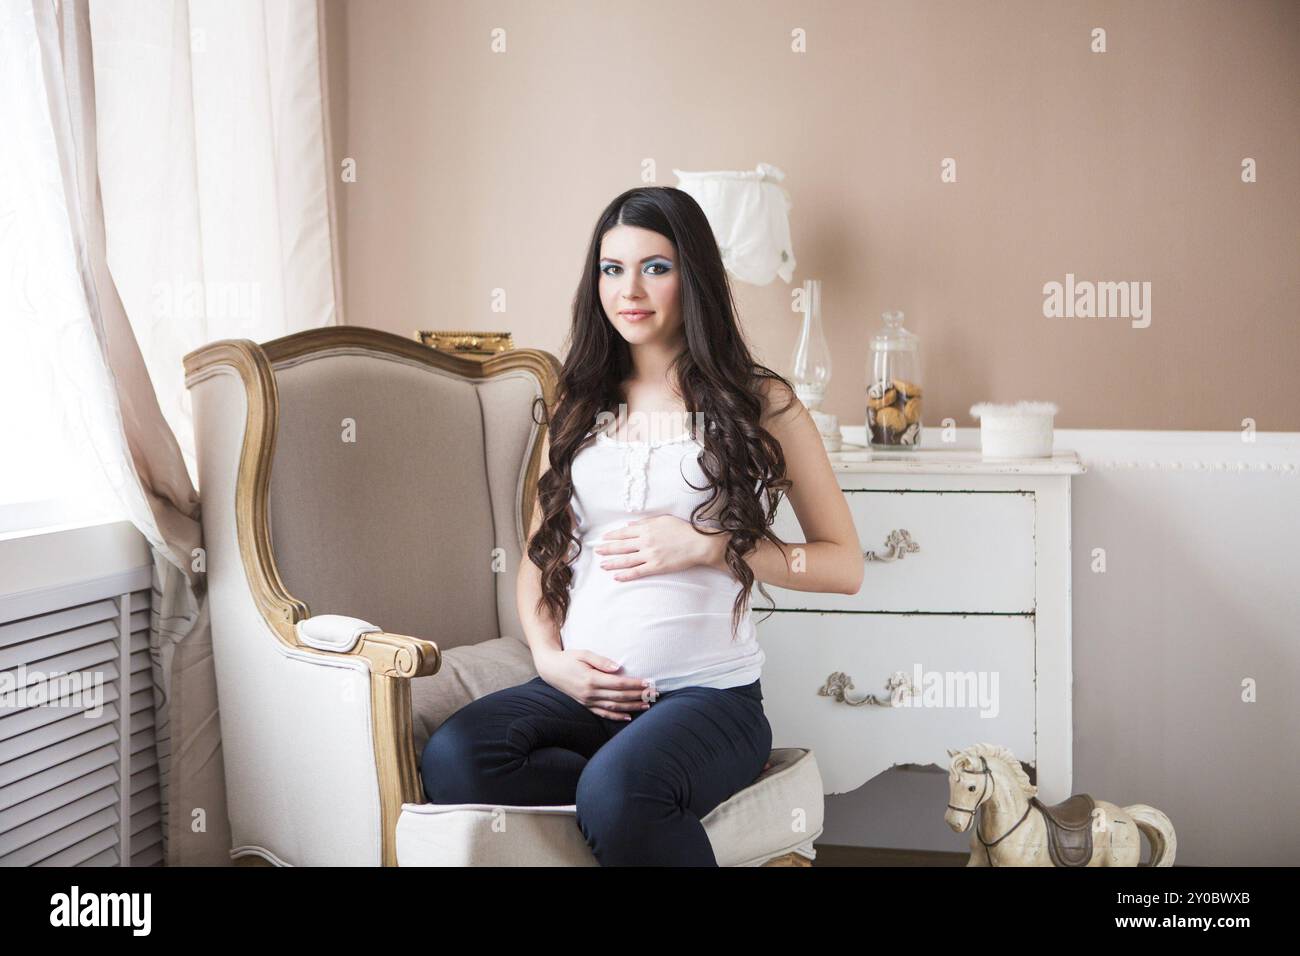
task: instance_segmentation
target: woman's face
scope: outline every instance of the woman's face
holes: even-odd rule
[[[609,230],[601,240],[599,293],[606,315],[617,330],[629,344],[675,345],[681,340],[682,322],[679,301],[678,264],[674,247],[670,240],[655,231],[619,224]]]

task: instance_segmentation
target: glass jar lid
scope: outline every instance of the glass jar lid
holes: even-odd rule
[[[919,336],[903,328],[904,312],[895,310],[883,312],[881,316],[885,327],[869,340],[872,351],[916,351],[919,343]]]

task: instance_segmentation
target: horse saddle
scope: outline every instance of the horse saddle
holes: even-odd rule
[[[1047,806],[1034,797],[1030,797],[1030,803],[1040,811],[1044,820],[1050,857],[1055,867],[1085,867],[1091,859],[1093,847],[1092,832],[1092,816],[1095,803],[1089,794],[1077,794],[1054,806]]]

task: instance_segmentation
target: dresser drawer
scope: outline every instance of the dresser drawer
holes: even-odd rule
[[[1035,498],[1033,492],[897,491],[845,490],[862,549],[879,557],[866,563],[863,585],[855,595],[794,590],[765,585],[778,609],[805,610],[1024,613],[1035,610]],[[772,530],[785,542],[806,541],[787,497],[779,506]],[[755,586],[751,596],[754,609],[764,609],[770,606]]]
[[[946,770],[950,762],[947,751],[985,742],[1007,745],[1021,761],[1035,764],[1035,638],[1033,618],[1021,616],[830,614],[811,612],[780,612],[758,616],[758,638],[766,657],[761,678],[765,712],[773,729],[773,747],[812,747],[828,793],[847,793],[897,763],[935,764]],[[848,700],[861,700],[871,693],[888,702],[887,680],[899,670],[922,692],[916,706],[892,707],[864,704],[853,706],[822,694],[833,674],[843,673],[854,685],[843,692]]]

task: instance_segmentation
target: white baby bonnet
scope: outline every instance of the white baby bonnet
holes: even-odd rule
[[[739,279],[757,285],[765,285],[778,275],[787,283],[791,282],[796,263],[791,242],[788,212],[793,203],[779,183],[786,177],[782,170],[769,164],[759,163],[754,171],[688,172],[674,169],[679,188],[688,193],[698,202],[710,222],[726,268]]]

